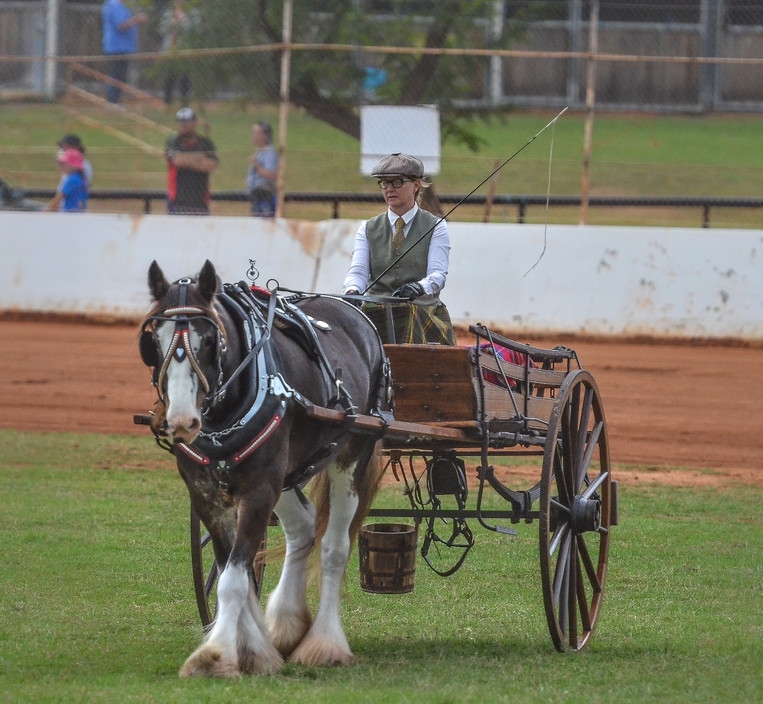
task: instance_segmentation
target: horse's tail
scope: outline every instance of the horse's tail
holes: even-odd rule
[[[370,509],[374,497],[378,490],[385,467],[381,451],[381,442],[376,442],[371,450],[371,457],[364,467],[362,461],[357,468],[354,478],[354,487],[359,499],[358,506],[350,526],[350,540],[353,544]],[[312,483],[310,497],[316,508],[316,544],[320,542],[327,529],[330,505],[328,476],[327,472],[321,472]]]

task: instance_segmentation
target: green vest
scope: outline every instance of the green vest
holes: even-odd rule
[[[394,290],[407,283],[419,281],[426,277],[429,248],[434,227],[440,219],[420,207],[411,224],[403,246],[403,257],[368,290],[371,295],[390,296]],[[392,244],[393,231],[390,225],[387,211],[366,221],[366,234],[370,250],[370,272],[372,281],[396,259]],[[417,305],[434,305],[440,303],[438,295],[425,295],[412,302]],[[417,241],[426,233],[421,242]]]

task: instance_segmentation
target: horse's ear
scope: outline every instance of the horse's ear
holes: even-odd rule
[[[157,260],[153,260],[149,268],[148,275],[148,283],[149,289],[154,298],[157,302],[162,301],[171,286],[167,281],[163,272],[156,261]]]
[[[218,288],[218,281],[214,265],[208,260],[206,260],[198,276],[198,283],[199,291],[206,301],[211,302]]]

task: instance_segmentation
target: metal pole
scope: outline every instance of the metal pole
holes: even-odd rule
[[[583,28],[582,15],[582,0],[571,0],[568,22],[569,32],[569,44],[571,52],[578,52],[580,48]],[[575,108],[580,106],[580,59],[576,57],[568,60],[567,99],[567,104]]]
[[[587,69],[586,110],[584,141],[584,153],[583,172],[581,190],[581,200],[580,223],[586,225],[588,208],[590,179],[590,162],[592,147],[592,137],[595,105],[596,55],[598,50],[599,6],[599,0],[592,0],[589,30],[589,55]]]
[[[489,100],[491,107],[499,106],[503,101],[503,58],[495,55],[492,55],[489,61]],[[504,26],[504,4],[503,0],[493,1],[493,12],[489,31],[491,43],[496,47],[502,39]]]
[[[56,96],[57,61],[58,51],[59,17],[59,6],[60,0],[47,0],[46,15],[45,61],[44,82],[43,90],[45,98],[50,101],[54,101]]]
[[[721,26],[721,0],[702,0],[700,8],[700,55],[707,58],[718,57],[718,36]],[[712,111],[718,98],[718,78],[719,66],[715,64],[703,64],[700,68],[699,104],[701,109],[706,112]]]
[[[284,188],[285,161],[287,137],[287,123],[289,108],[291,51],[292,31],[293,7],[292,0],[285,0],[283,14],[283,29],[282,29],[284,48],[281,59],[279,126],[279,156],[277,176],[277,192],[276,217],[282,217],[284,204]]]

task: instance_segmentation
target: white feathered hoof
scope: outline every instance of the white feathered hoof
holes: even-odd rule
[[[299,664],[314,666],[340,666],[352,664],[354,657],[349,648],[342,645],[308,635],[297,647],[289,657],[289,661]]]
[[[264,653],[256,653],[248,649],[244,650],[239,653],[239,664],[241,673],[248,675],[264,675],[262,676],[277,674],[281,669],[284,661],[278,651],[274,648],[270,648]]]
[[[225,654],[222,648],[212,645],[202,645],[190,655],[179,671],[179,677],[205,677],[236,678],[241,675],[237,657]]]
[[[312,624],[312,617],[309,610],[306,608],[299,613],[279,614],[277,619],[272,619],[270,613],[266,611],[266,620],[272,641],[275,647],[283,657],[288,657],[300,643],[308,632]]]

